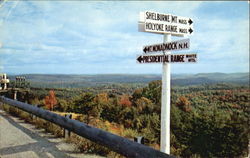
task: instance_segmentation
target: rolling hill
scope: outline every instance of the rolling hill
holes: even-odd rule
[[[30,82],[32,86],[37,87],[43,87],[66,88],[92,87],[110,84],[146,84],[151,81],[156,80],[161,80],[161,74],[147,74],[143,75],[125,74],[109,74],[87,75],[76,75],[54,74],[25,74],[21,75],[9,75],[10,80],[14,81],[16,76],[25,76],[26,80]],[[171,78],[172,82],[171,84],[181,86],[193,85],[206,84],[223,83],[244,84],[249,84],[249,73],[201,73],[197,74],[172,74]]]

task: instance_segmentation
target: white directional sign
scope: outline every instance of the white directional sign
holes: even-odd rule
[[[190,40],[188,39],[183,39],[185,40],[174,41],[166,43],[152,45],[146,46],[143,47],[143,50],[145,54],[153,52],[164,51],[175,51],[189,49],[190,47]]]
[[[139,23],[138,28],[139,26],[139,31],[146,32],[150,32],[164,34],[169,34],[177,36],[192,35],[194,30],[193,29],[193,20],[190,18],[184,17],[168,14],[156,13],[158,12],[145,11],[147,12],[140,12],[140,16]]]
[[[141,63],[164,63],[162,62],[171,63],[195,63],[197,60],[197,54],[168,54],[166,55],[140,55],[137,59],[138,62]]]
[[[175,51],[180,50],[189,49],[190,46],[189,39],[186,39],[178,41],[171,41],[171,36],[184,36],[193,34],[193,21],[191,18],[178,16],[170,14],[159,13],[150,11],[146,11],[144,12],[140,12],[138,27],[139,31],[144,32],[156,33],[164,35],[163,42],[162,44],[157,44],[145,46],[143,48],[144,54],[137,56],[137,63],[162,63],[162,75],[161,112],[161,125],[160,146],[160,150],[165,153],[170,154],[170,134],[171,136],[170,127],[170,123],[171,99],[170,95],[171,91],[170,64],[171,63],[195,63],[197,60],[197,54],[171,54],[171,51]],[[161,55],[148,55],[149,53],[162,51],[165,54]]]

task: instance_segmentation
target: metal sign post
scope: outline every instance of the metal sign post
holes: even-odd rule
[[[189,49],[189,39],[178,41],[171,41],[171,36],[178,36],[182,37],[192,35],[194,31],[193,28],[193,21],[191,18],[178,16],[170,14],[159,13],[150,11],[146,11],[144,12],[140,12],[138,27],[139,31],[144,32],[148,32],[152,33],[163,34],[164,36],[163,44],[158,44],[154,45],[144,46],[143,50],[144,54],[138,57],[137,60],[140,63],[163,63],[162,70],[162,84],[161,107],[161,131],[160,146],[160,150],[165,153],[170,154],[170,99],[171,101],[170,94],[171,89],[170,85],[171,79],[170,75],[171,71],[170,63],[192,63],[196,62],[197,54],[191,54],[171,55],[171,51],[175,51],[180,50]],[[163,50],[163,55],[159,55],[151,56],[145,54],[154,52],[158,52]]]
[[[170,154],[170,89],[171,91],[170,83],[171,79],[170,74],[171,66],[170,68],[170,63],[165,62],[163,63],[162,72],[162,87],[161,106],[161,128],[160,147],[160,151],[164,152],[165,153]],[[171,35],[167,34],[164,34],[164,39],[163,41],[164,43],[172,41],[171,40]],[[169,52],[165,51],[164,54],[171,54],[170,50]]]

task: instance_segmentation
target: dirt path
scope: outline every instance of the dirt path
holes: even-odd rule
[[[36,129],[33,125],[25,123],[24,121],[14,117],[1,110],[0,111],[0,158],[81,158],[101,158],[100,156],[92,155],[86,155],[82,153],[77,152],[76,148],[73,144],[65,143],[65,140],[62,138],[57,138],[51,134],[45,133],[43,129]]]

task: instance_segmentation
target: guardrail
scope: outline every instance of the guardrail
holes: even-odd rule
[[[105,131],[94,127],[92,127],[82,122],[75,120],[70,119],[51,112],[50,111],[39,108],[32,105],[21,102],[14,100],[1,96],[0,99],[1,102],[5,103],[20,109],[37,116],[62,127],[92,141],[99,144],[109,148],[114,151],[120,154],[130,158],[174,158],[174,157],[159,151],[147,146],[143,145],[122,137]]]

